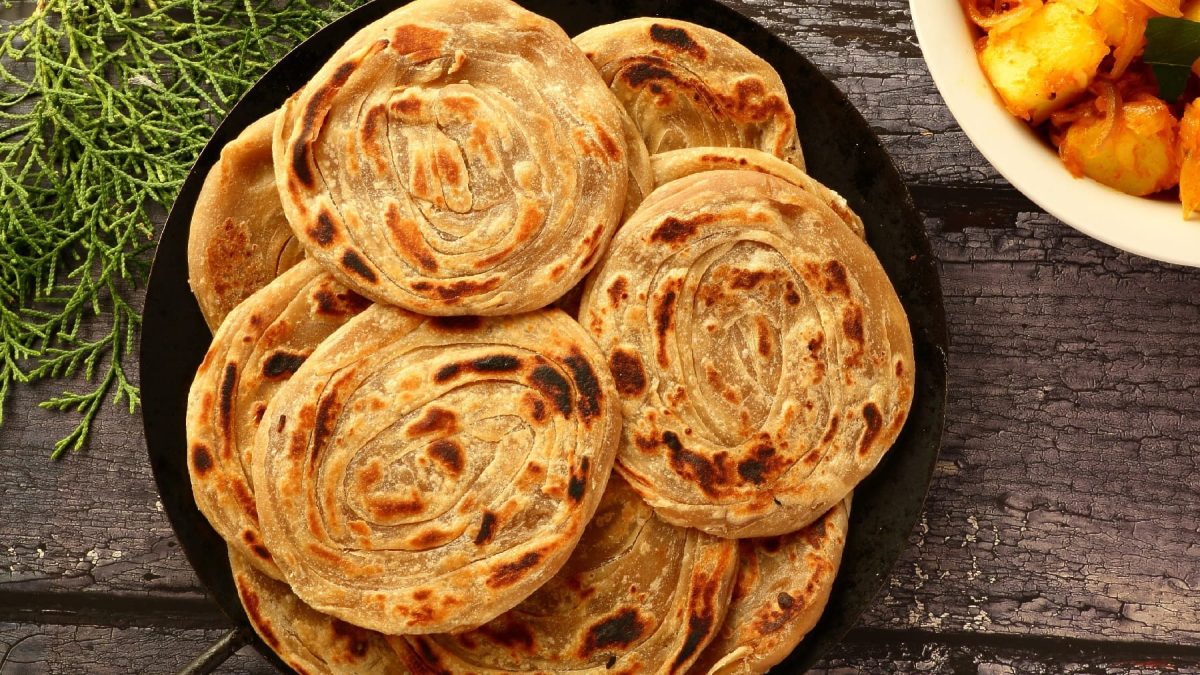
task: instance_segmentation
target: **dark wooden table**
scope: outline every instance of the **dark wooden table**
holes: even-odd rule
[[[947,433],[924,515],[883,596],[823,667],[832,672],[1039,673],[1200,672],[1200,272],[1136,258],[1084,237],[1048,216],[1010,187],[971,146],[941,102],[919,54],[905,0],[724,0],[785,38],[818,64],[853,100],[891,151],[913,191],[940,260],[953,341]],[[18,390],[0,430],[0,566],[0,665],[1,673],[173,672],[224,634],[229,623],[204,593],[172,535],[152,482],[139,418],[106,409],[88,450],[54,465],[46,460],[53,442],[71,422],[34,406],[61,384],[42,391]],[[264,660],[247,648],[226,663],[222,673],[269,672]]]

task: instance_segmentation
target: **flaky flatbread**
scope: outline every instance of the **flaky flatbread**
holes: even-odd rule
[[[789,534],[770,538],[739,540],[739,569],[729,610],[721,629],[692,669],[693,675],[748,675],[765,672],[788,656],[816,624],[826,605],[840,564],[847,533],[850,502],[848,497],[807,528]]]
[[[557,25],[506,0],[416,0],[357,33],[317,74],[301,94],[287,101],[275,130],[274,158],[284,209],[308,253],[352,288],[375,300],[431,315],[510,314],[546,306],[567,291],[591,269],[621,218],[630,171],[620,109],[595,70]]]
[[[295,239],[285,217],[276,186],[272,154],[272,133],[277,113],[273,112],[250,126],[222,149],[220,158],[209,172],[197,198],[190,227],[188,247],[189,283],[210,329],[214,332],[228,313],[242,301],[304,258],[303,248]]]
[[[377,304],[330,337],[273,398],[256,443],[254,473],[259,514],[266,544],[297,595],[314,608],[352,623],[390,634],[444,632],[478,625],[510,609],[557,572],[579,539],[598,502],[612,467],[621,418],[612,380],[594,343],[578,325],[557,309],[509,317],[433,319]]]
[[[190,388],[186,421],[190,475],[196,504],[216,530],[231,546],[264,573],[281,580],[282,576],[262,540],[250,472],[255,435],[271,397],[326,337],[369,305],[369,301],[344,287],[311,261],[303,261],[237,306],[221,324]]]
[[[803,528],[835,505],[878,463],[904,425],[913,394],[914,359],[907,318],[887,275],[869,247],[828,206],[807,191],[775,176],[751,171],[710,171],[675,180],[657,189],[621,229],[586,290],[580,318],[604,350],[621,396],[625,422],[617,469],[668,521],[729,537],[770,536]]]
[[[235,549],[229,549],[230,565],[239,597],[254,629],[267,645],[290,667],[302,675],[368,675],[399,674],[405,672],[400,657],[381,634],[355,626],[316,611],[299,600],[286,584],[264,574]]]
[[[662,18],[636,18],[594,28],[577,36],[574,41],[585,52],[640,130],[651,155],[689,147],[742,147],[760,149],[803,169],[804,163],[794,115],[781,78],[769,64],[723,33],[688,22]]]
[[[651,160],[656,187],[693,174],[718,170],[744,170],[770,174],[788,181],[813,194],[832,210],[858,236],[865,239],[865,227],[863,222],[842,197],[795,166],[763,151],[743,148],[697,147],[666,152],[654,156]]]

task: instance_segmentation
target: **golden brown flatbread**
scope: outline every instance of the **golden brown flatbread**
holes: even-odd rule
[[[722,627],[691,670],[694,675],[746,675],[765,672],[788,656],[816,624],[826,605],[840,564],[847,533],[850,502],[848,497],[807,528],[785,535],[762,539],[739,540],[740,564],[729,609]]]
[[[593,520],[572,556],[559,574],[517,607],[477,629],[453,635],[410,636],[392,639],[408,646],[407,664],[413,672],[528,673],[685,673],[722,625],[737,566],[737,543],[663,522],[620,477],[613,476]]]
[[[417,0],[362,30],[332,57],[300,94],[286,102],[275,131],[274,158],[284,208],[298,237],[312,256],[349,286],[373,299],[430,315],[510,314],[546,306],[567,291],[591,269],[621,219],[630,169],[619,107],[594,69],[557,25],[506,0]]]
[[[228,555],[239,597],[254,629],[267,645],[290,667],[302,675],[368,675],[404,672],[400,656],[379,633],[355,626],[316,611],[299,600],[286,584],[262,573],[235,549],[231,548]]]
[[[637,18],[594,28],[577,36],[574,40],[598,69],[603,78],[639,128],[651,155],[684,148],[713,146],[757,148],[804,169],[804,163],[794,115],[782,80],[769,64],[726,35],[692,23],[664,18]]]
[[[596,346],[579,325],[557,309],[506,317],[422,317],[397,308],[375,305],[325,341],[273,398],[256,443],[254,472],[259,514],[266,544],[297,595],[314,608],[360,626],[391,634],[444,632],[479,625],[510,609],[556,573],[577,543],[598,502],[611,469],[620,429],[620,411],[611,377]]]
[[[859,238],[865,239],[865,224],[841,196],[793,165],[759,150],[739,148],[700,147],[682,149],[658,154],[651,159],[655,185],[660,186],[683,177],[707,171],[720,170],[746,170],[769,174],[784,179],[810,192],[836,213]]]
[[[878,463],[904,424],[913,394],[914,359],[907,317],[876,255],[830,208],[808,192],[775,176],[749,171],[709,171],[670,182],[650,195],[633,218],[622,227],[589,283],[579,319],[598,340],[616,380],[625,420],[617,469],[667,521],[730,537],[771,536],[803,528],[840,501]]]
[[[188,247],[189,282],[209,327],[214,332],[228,313],[242,301],[303,259],[304,251],[293,235],[284,215],[276,185],[272,157],[272,133],[277,113],[272,112],[250,126],[222,149],[220,158],[208,173],[196,202],[190,227]]]
[[[270,399],[322,340],[367,306],[370,302],[341,285],[312,261],[302,261],[236,307],[221,324],[190,388],[187,415],[188,465],[196,504],[223,539],[266,574],[283,579],[261,537],[250,473],[255,434]]]

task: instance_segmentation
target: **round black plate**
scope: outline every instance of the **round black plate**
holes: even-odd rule
[[[899,174],[862,117],[828,79],[806,59],[761,26],[713,0],[523,0],[525,6],[558,22],[571,36],[597,25],[637,16],[675,17],[724,31],[772,64],[784,79],[797,114],[799,131],[810,173],[844,196],[865,221],[869,240],[899,292],[912,325],[918,370],[915,403],[900,438],[876,471],[856,491],[844,560],[827,608],[819,624],[778,670],[791,673],[808,668],[849,630],[882,587],[919,517],[938,451],[944,418],[947,335],[937,268],[919,216]],[[239,625],[249,625],[233,585],[224,544],[195,506],[186,464],[185,413],[189,385],[211,339],[187,284],[186,247],[189,223],[202,182],[224,145],[255,120],[273,110],[311,77],[329,55],[361,27],[404,4],[405,0],[375,0],[332,23],[284,57],[232,109],[198,159],[173,206],[161,238],[148,287],[142,338],[141,369],[145,426],[150,458],[164,507],[192,566],[225,612]],[[261,642],[258,647],[282,667]]]

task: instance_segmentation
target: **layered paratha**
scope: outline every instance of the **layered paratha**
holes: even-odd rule
[[[239,597],[253,628],[268,646],[290,667],[301,675],[370,675],[397,674],[405,672],[400,656],[381,634],[355,626],[316,611],[299,600],[286,584],[264,574],[235,549],[229,549],[230,565]]]
[[[765,672],[788,656],[816,624],[826,605],[840,564],[847,533],[850,502],[849,497],[806,528],[786,535],[739,541],[739,568],[730,605],[723,626],[692,669],[693,675],[746,675]]]
[[[622,227],[586,290],[579,320],[600,342],[615,378],[626,417],[617,470],[670,522],[729,537],[771,536],[803,528],[835,505],[878,463],[904,425],[913,394],[914,357],[906,314],[874,252],[827,205],[807,191],[773,175],[750,171],[707,171],[667,183],[650,195],[633,218]]]
[[[743,148],[697,147],[666,152],[654,156],[651,160],[655,186],[660,186],[683,177],[708,171],[723,170],[746,170],[769,174],[786,180],[813,194],[832,210],[861,238],[865,238],[865,227],[863,221],[850,207],[843,197],[810,176],[804,171],[772,155],[759,150]]]
[[[254,472],[259,514],[267,546],[297,595],[313,608],[358,625],[391,634],[445,632],[482,624],[516,605],[557,572],[577,543],[603,492],[614,458],[621,420],[613,382],[594,343],[578,324],[556,308],[510,317],[427,317],[376,304],[325,341],[273,398],[256,443]]]
[[[278,579],[282,577],[262,539],[250,472],[255,435],[268,403],[282,383],[291,376],[324,338],[368,306],[370,302],[341,285],[311,261],[303,261],[237,306],[221,324],[190,388],[187,415],[188,465],[196,504],[221,536],[265,574]]]
[[[188,248],[189,283],[210,329],[214,332],[228,313],[242,301],[304,258],[304,251],[293,235],[285,217],[276,186],[272,154],[272,134],[277,113],[272,112],[245,129],[238,137],[223,148],[219,159],[209,172],[197,198],[190,226]]]
[[[287,101],[275,129],[274,158],[284,208],[298,237],[312,256],[349,286],[373,299],[431,315],[510,314],[546,306],[576,284],[592,267],[621,219],[630,169],[620,109],[595,70],[557,25],[506,0],[416,0],[362,30],[334,55],[300,94]]]
[[[577,36],[574,40],[590,59],[639,129],[651,155],[684,148],[716,146],[758,148],[803,169],[804,163],[794,115],[783,82],[772,67],[745,47],[720,32],[688,22],[662,18],[636,18],[594,28]]]

